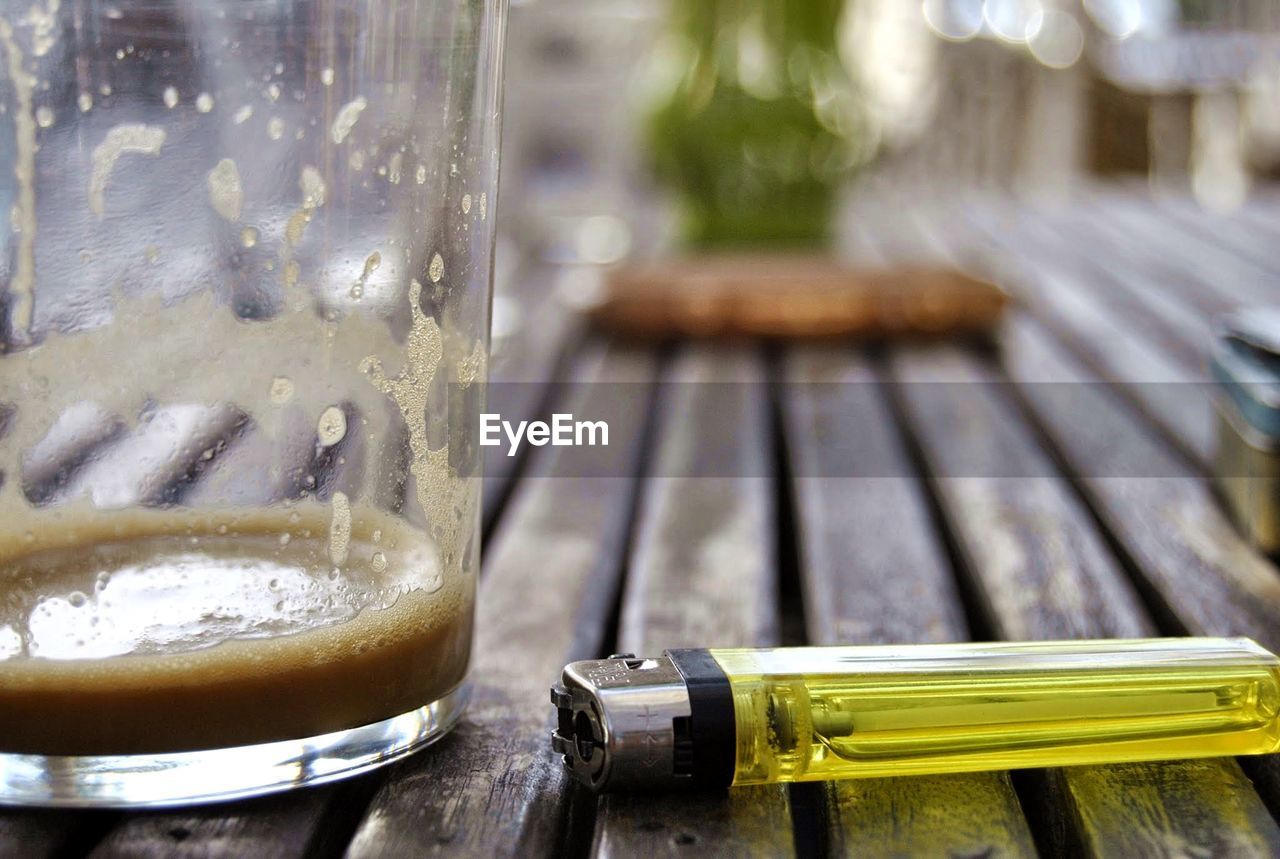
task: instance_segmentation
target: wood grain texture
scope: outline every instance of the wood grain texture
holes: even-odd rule
[[[1280,283],[1272,250],[1274,241],[1265,235],[1248,235],[1232,226],[1226,218],[1198,209],[1193,216],[1182,206],[1136,204],[1117,197],[1105,209],[1107,219],[1120,228],[1130,230],[1137,241],[1150,243],[1157,251],[1168,256],[1172,263],[1194,274],[1207,294],[1219,296],[1233,303],[1253,303],[1274,301]]]
[[[1071,207],[1045,211],[1024,209],[1020,210],[1018,235],[1020,242],[1031,245],[1036,256],[1074,275],[1073,281],[1098,306],[1147,336],[1147,340],[1193,374],[1202,369],[1212,336],[1212,317],[1201,308],[1187,303],[1152,266],[1140,248],[1104,223],[1086,216]],[[1188,292],[1205,293],[1198,283],[1191,282]],[[1080,248],[1089,248],[1091,253],[1081,253]]]
[[[1173,441],[1202,463],[1209,463],[1214,449],[1213,414],[1206,401],[1187,402],[1178,388],[1186,383],[1207,381],[1207,370],[1177,360],[1149,341],[1147,334],[1116,317],[1090,295],[1077,274],[1046,261],[1012,237],[1010,231],[975,218],[967,223],[974,228],[967,240],[985,244],[1017,265],[1016,283],[1009,284],[1029,308],[1109,380],[1113,381],[1161,426]],[[932,235],[932,241],[945,241],[939,235]]]
[[[601,355],[591,348],[580,358],[575,378],[586,384],[566,405],[566,411],[608,419],[611,431],[609,448],[540,448],[531,475],[520,482],[489,547],[479,591],[476,641],[472,668],[473,700],[461,725],[436,747],[397,765],[372,803],[351,844],[350,856],[540,856],[558,852],[575,789],[549,748],[551,712],[547,691],[566,661],[599,656],[615,594],[633,503],[635,479],[626,474],[638,465],[649,404],[644,397],[613,398],[610,383],[649,383],[656,369],[650,354],[613,349]],[[557,459],[567,450],[579,455],[611,458],[612,477],[550,477]]]
[[[772,452],[764,369],[760,356],[746,346],[693,346],[677,355],[665,377],[651,472],[646,480],[622,607],[618,650],[650,655],[672,647],[726,647],[776,644],[778,631],[775,481],[770,477]],[[600,802],[593,853],[602,857],[689,855],[700,854],[777,856],[794,854],[790,807],[785,786],[769,785],[702,793],[643,796],[608,795]]]
[[[903,399],[933,474],[943,506],[994,629],[1004,639],[1143,637],[1157,631],[1066,480],[1042,476],[990,478],[972,474],[976,466],[987,465],[991,475],[1015,465],[1022,474],[1041,475],[1052,465],[1019,416],[992,367],[950,347],[899,351],[893,362],[896,376],[904,383]],[[1076,811],[1071,827],[1089,854],[1127,857],[1135,840],[1170,846],[1152,855],[1182,855],[1182,850],[1216,856],[1254,856],[1280,849],[1280,829],[1233,759],[1204,762],[1130,766],[1099,774],[1085,766],[1053,772],[1047,785],[1064,785]],[[1058,790],[1053,801],[1060,806],[1067,796]],[[940,378],[951,381],[945,385],[927,384]],[[965,476],[947,476],[962,467]]]
[[[812,643],[945,642],[967,638],[960,596],[917,475],[894,425],[880,378],[870,360],[844,346],[792,348],[784,358],[782,399],[786,444],[792,475],[807,630]]]
[[[809,641],[814,644],[941,642],[966,639],[967,633],[950,566],[933,527],[919,480],[902,445],[874,369],[865,358],[839,347],[793,349],[784,361],[783,417],[796,506],[795,517]],[[828,846],[834,856],[1035,856],[1031,833],[1006,773],[977,773],[950,776],[853,780],[823,786]]]
[[[1063,788],[1054,794],[1066,798],[1067,814],[1074,817],[1087,849],[1102,845],[1096,855],[1122,857],[1145,856],[1185,857],[1194,856],[1233,857],[1259,857],[1280,855],[1280,832],[1259,801],[1249,780],[1238,766],[1217,760],[1188,761],[1073,768],[1055,771],[1051,776]]]
[[[1122,576],[1087,511],[1027,429],[993,371],[980,360],[951,346],[898,349],[890,361],[912,428],[918,436],[946,516],[968,568],[977,578],[975,584],[989,624],[1000,638],[1012,640],[1136,637],[1150,631],[1135,591]]]
[[[1189,238],[1170,226],[1168,214],[1150,200],[1113,193],[1095,193],[1086,198],[1086,204],[1080,208],[1079,217],[1095,220],[1117,238],[1118,252],[1139,261],[1151,272],[1152,278],[1185,303],[1209,315],[1243,304],[1264,302],[1276,292],[1276,278],[1268,271],[1212,245],[1213,239],[1206,236]],[[1202,210],[1198,230],[1214,233],[1224,227]],[[1264,234],[1252,237],[1264,250],[1270,241]],[[1206,254],[1204,244],[1206,240],[1211,243]]]
[[[1275,571],[1234,533],[1200,480],[1186,475],[1186,468],[1128,402],[1117,396],[1114,386],[1100,385],[1083,363],[1027,317],[1015,314],[1008,322],[1002,343],[1005,371],[1016,379],[1024,401],[1039,414],[1039,429],[1055,442],[1055,451],[1075,473],[1093,509],[1137,566],[1147,601],[1177,629],[1206,634],[1248,634],[1270,644],[1276,631]],[[1207,805],[1221,804],[1224,810],[1196,832],[1212,849],[1236,855],[1255,855],[1239,845],[1253,845],[1254,853],[1274,854],[1277,829],[1253,789],[1238,787],[1246,783],[1234,764],[1214,760],[1204,765],[1220,768],[1209,774],[1194,764],[1171,764],[1175,772],[1182,765],[1205,787]],[[1146,800],[1146,810],[1176,821],[1198,820],[1193,810],[1153,801],[1139,780],[1134,803],[1127,803],[1129,794],[1080,787],[1075,803],[1045,803],[1056,830],[1081,849],[1123,843],[1123,828],[1090,828],[1089,821],[1118,821],[1133,810],[1127,806]],[[1273,810],[1280,809],[1280,763],[1275,756],[1248,760],[1249,769]],[[1110,814],[1068,817],[1066,808],[1080,808],[1081,795],[1102,806],[1120,801]],[[1086,769],[1074,768],[1048,774],[1047,787],[1076,781]],[[955,258],[956,250],[934,233],[923,236],[934,249]],[[1183,386],[1183,396],[1201,395],[1199,389]],[[1214,793],[1214,782],[1231,788]],[[1231,809],[1245,809],[1243,819]],[[1152,511],[1175,511],[1163,517]],[[1247,821],[1234,827],[1233,818]]]
[[[34,810],[7,808],[0,810],[0,857],[20,859],[41,859],[81,854],[96,842],[114,822],[117,815],[111,812],[90,812],[72,813],[54,810]]]
[[[1185,629],[1196,635],[1250,635],[1272,649],[1280,649],[1280,572],[1240,537],[1203,481],[1189,475],[1131,410],[1030,319],[1013,319],[1006,329],[1003,345],[1008,372],[1064,460],[1079,474],[1081,489],[1133,563],[1152,598]]]
[[[242,802],[205,806],[177,811],[130,814],[102,840],[90,855],[96,859],[111,857],[225,857],[231,859],[253,854],[280,857],[300,857],[312,854],[321,847],[328,832],[344,841],[354,820],[343,826],[345,806],[362,794],[366,800],[370,785],[369,776],[339,785],[326,786]]]

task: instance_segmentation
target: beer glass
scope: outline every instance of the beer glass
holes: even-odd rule
[[[5,218],[0,273],[0,803],[71,806],[176,804],[257,794],[352,775],[415,750],[449,730],[465,703],[478,550],[478,420],[485,374],[505,0],[0,0],[0,200]]]

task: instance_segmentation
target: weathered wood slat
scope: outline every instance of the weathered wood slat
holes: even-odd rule
[[[782,404],[795,498],[796,521],[808,638],[813,644],[943,642],[968,638],[952,571],[929,515],[922,487],[902,446],[874,369],[866,359],[838,346],[795,349],[785,359]],[[838,856],[1035,856],[1031,833],[1007,773],[978,773],[952,776],[853,780],[824,786],[829,848]]]
[[[677,356],[665,377],[651,474],[646,480],[621,614],[617,649],[644,655],[675,647],[747,646],[777,644],[778,620],[775,483],[770,477],[772,454],[765,375],[761,357],[748,347],[690,347]],[[643,796],[609,795],[600,802],[594,847],[596,856],[657,856],[704,850],[720,855],[790,855],[795,851],[787,789],[774,785],[705,793]]]
[[[85,812],[73,814],[50,810],[2,809],[0,813],[0,856],[27,859],[49,859],[81,853],[95,842],[116,817],[110,812]]]
[[[1146,635],[1156,630],[1079,503],[1062,478],[1029,477],[991,481],[981,475],[1052,475],[1054,466],[1024,422],[1000,376],[990,364],[949,346],[898,351],[893,360],[896,377],[905,382],[902,398],[970,576],[994,631],[1002,637],[1037,638]],[[1100,775],[1097,768],[1078,767],[1025,776],[1049,792],[1037,806],[1047,812],[1051,830],[1069,837],[1082,850],[1101,855],[1130,855],[1134,841],[1172,845],[1159,855],[1197,848],[1213,855],[1266,855],[1280,849],[1280,829],[1234,761],[1219,760],[1112,768]],[[1080,571],[1061,587],[1035,570],[1046,562],[1050,570],[1066,562]],[[974,481],[995,504],[978,503],[955,490]],[[951,248],[934,238],[930,253],[952,254]],[[1081,425],[1081,415],[1095,416],[1089,409],[1075,409],[1071,425]],[[1050,492],[1061,499],[1040,511]],[[1102,593],[1105,607],[1091,602]],[[1023,593],[1022,605],[1008,595]],[[1014,558],[1021,571],[1007,565]]]
[[[1017,320],[1008,330],[1004,343],[1009,371],[1065,461],[1090,470],[1079,482],[1110,531],[1115,535],[1146,584],[1151,599],[1177,626],[1194,634],[1248,635],[1274,650],[1280,648],[1280,574],[1273,563],[1257,554],[1234,529],[1206,486],[1193,478],[1133,474],[1132,462],[1148,464],[1151,475],[1177,475],[1177,466],[1118,399],[1093,381],[1088,371],[1057,347],[1030,320]],[[1270,756],[1244,762],[1273,810],[1280,811],[1280,757]],[[1087,427],[1071,418],[1082,412],[1091,415]],[[1114,443],[1117,437],[1127,438],[1122,449]],[[1073,395],[1060,395],[1066,382]]]
[[[604,645],[605,625],[614,598],[633,504],[635,479],[629,475],[638,464],[649,405],[645,396],[616,397],[610,383],[652,382],[654,359],[646,353],[611,350],[602,356],[589,349],[580,359],[578,381],[596,383],[579,390],[565,410],[610,421],[610,446],[598,448],[541,448],[535,455],[530,478],[520,482],[491,542],[480,587],[472,677],[474,696],[463,722],[438,747],[399,764],[376,795],[350,846],[350,856],[538,856],[558,852],[573,788],[550,752],[548,687],[566,661],[597,656]],[[566,451],[577,457],[600,457],[599,477],[548,477]]]
[[[928,511],[925,496],[889,412],[880,379],[870,360],[842,346],[793,348],[785,358],[783,398],[786,442],[793,478],[807,629],[813,643],[877,643],[964,640],[966,631],[962,607],[950,567]]]
[[[1076,281],[1101,306],[1138,330],[1146,331],[1151,341],[1184,366],[1198,369],[1203,366],[1212,331],[1211,320],[1201,308],[1184,303],[1163,279],[1149,270],[1139,248],[1135,248],[1107,226],[1070,209],[1051,213],[1026,210],[1018,220],[1022,226],[1021,238],[1033,244],[1035,255],[1049,257],[1060,270],[1064,269],[1077,275]],[[1198,284],[1192,284],[1196,293],[1204,293]],[[1089,248],[1091,253],[1081,253],[1080,248]]]
[[[1108,336],[1122,332],[1128,335],[1122,340],[1139,344],[1139,349],[1129,351],[1113,346],[1099,350],[1116,369],[1118,378],[1143,382],[1153,377],[1196,378],[1203,376],[1203,358],[1193,348],[1207,328],[1203,318],[1169,300],[1166,288],[1160,292],[1130,277],[1116,276],[1116,269],[1127,274],[1122,261],[1112,262],[1112,250],[1106,243],[1092,240],[1087,230],[1078,232],[1047,221],[1035,212],[1017,206],[987,207],[968,210],[968,217],[958,221],[969,224],[968,238],[983,241],[1004,257],[1018,262],[1023,279],[1015,284],[1028,307],[1052,321],[1061,320],[1070,331],[1085,333],[1109,346]],[[917,218],[914,225],[933,243],[956,254],[963,245],[953,234],[941,237],[936,220]]]
[[[1128,554],[1155,599],[1184,628],[1198,634],[1251,635],[1273,649],[1280,648],[1280,572],[1241,539],[1202,480],[1191,476],[1121,401],[1029,319],[1012,319],[1002,343],[1008,372],[1065,461],[1079,475],[1078,482],[1102,520]],[[1200,395],[1199,389],[1189,389],[1188,395]],[[1087,413],[1088,422],[1077,419]]]
[[[1203,235],[1177,228],[1147,200],[1118,198],[1109,201],[1105,208],[1105,217],[1114,227],[1129,234],[1131,243],[1144,245],[1167,259],[1171,265],[1183,270],[1200,284],[1207,295],[1215,295],[1232,305],[1275,302],[1280,285],[1276,275],[1205,239]]]
[[[893,361],[895,374],[903,383],[903,399],[930,466],[945,511],[995,631],[1004,639],[1147,636],[1156,630],[1065,479],[1049,477],[990,478],[982,475],[1046,474],[1051,466],[989,366],[953,348],[902,350]],[[1072,801],[1072,827],[1087,851],[1099,855],[1126,856],[1135,842],[1175,845],[1210,855],[1257,855],[1280,849],[1280,829],[1232,759],[1118,768],[1101,775],[1081,766],[1057,771],[1048,784],[1064,786]],[[1159,855],[1175,853],[1171,845]]]
[[[1192,265],[1172,255],[1163,243],[1150,240],[1141,227],[1133,228],[1117,222],[1106,204],[1095,209],[1070,209],[1071,216],[1076,222],[1092,225],[1093,233],[1099,237],[1107,264],[1130,269],[1132,274],[1208,319],[1241,303],[1236,287],[1224,287],[1221,281],[1237,276],[1227,271]],[[1158,230],[1158,222],[1151,225]]]
[[[339,824],[351,796],[369,791],[369,777],[354,782],[322,787],[237,803],[204,806],[178,811],[130,814],[101,841],[90,855],[96,859],[136,857],[198,857],[234,859],[248,855],[269,855],[279,857],[301,857],[318,847],[326,826]]]
[[[1083,845],[1086,850],[1105,844],[1100,854],[1118,857],[1152,856],[1169,857],[1211,856],[1216,857],[1265,857],[1280,854],[1280,835],[1242,770],[1231,762],[1207,760],[1071,768],[1052,772],[1049,777],[1060,788],[1053,793],[1064,800],[1066,820],[1085,834]]]
[[[1083,506],[1037,444],[991,371],[974,357],[951,346],[896,350],[890,363],[914,432],[918,435],[945,515],[976,586],[988,621],[1001,638],[1015,640],[1120,637],[1138,637],[1149,631],[1136,593],[1123,578]]]
[[[969,224],[977,228],[969,238],[990,242],[1004,255],[1019,258],[1018,283],[1029,307],[1111,381],[1119,383],[1130,397],[1169,433],[1170,438],[1202,464],[1210,461],[1213,449],[1213,416],[1207,403],[1201,400],[1187,401],[1177,389],[1184,383],[1205,380],[1205,370],[1188,367],[1174,361],[1091,299],[1076,279],[1041,263],[1033,254],[1026,254],[1000,230],[974,221]],[[935,235],[933,241],[946,241]]]
[[[1257,230],[1256,226],[1237,212],[1222,213],[1207,211],[1190,197],[1161,196],[1155,200],[1175,235],[1183,236],[1197,245],[1207,244],[1226,251],[1249,264],[1280,278],[1280,263],[1273,253],[1274,237]]]

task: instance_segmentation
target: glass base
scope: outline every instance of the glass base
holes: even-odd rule
[[[390,763],[439,739],[457,722],[469,697],[470,687],[465,682],[435,702],[381,722],[309,738],[206,751],[144,755],[90,756],[52,756],[0,753],[0,805],[76,808],[135,808],[188,805],[245,798],[347,778]]]

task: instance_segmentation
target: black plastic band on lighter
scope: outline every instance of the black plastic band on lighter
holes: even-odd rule
[[[677,649],[665,651],[684,680],[688,691],[691,713],[685,726],[684,719],[675,719],[677,771],[685,770],[692,776],[695,787],[724,788],[732,783],[735,768],[736,728],[732,691],[726,674],[707,649]]]

